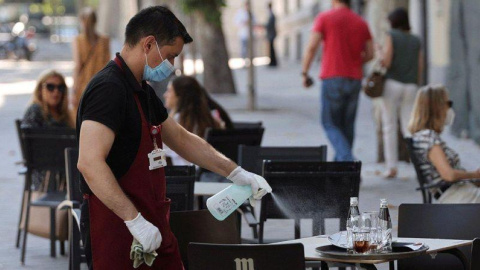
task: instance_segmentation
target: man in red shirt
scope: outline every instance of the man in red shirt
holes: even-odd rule
[[[309,87],[312,83],[308,73],[311,64],[321,42],[323,42],[323,48],[321,70],[319,77],[322,81],[322,98],[321,121],[329,139],[335,150],[335,161],[354,161],[352,150],[354,135],[354,126],[362,76],[362,65],[373,58],[373,45],[371,36],[366,22],[349,8],[349,0],[332,0],[332,9],[321,13],[316,17],[311,34],[310,40],[305,53],[302,65],[302,75],[304,87]]]

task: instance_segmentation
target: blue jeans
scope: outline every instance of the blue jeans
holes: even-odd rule
[[[321,103],[322,107],[321,112],[321,122],[330,141],[335,151],[335,161],[354,161],[352,150],[354,135],[354,127],[356,115],[359,94],[361,87],[361,81],[347,78],[331,78],[322,81],[321,90]]]

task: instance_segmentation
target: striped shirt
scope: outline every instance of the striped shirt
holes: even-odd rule
[[[429,152],[432,147],[436,145],[440,146],[444,152],[451,167],[455,169],[464,170],[460,165],[460,160],[458,154],[453,150],[447,146],[438,133],[433,130],[425,129],[414,133],[412,137],[414,151],[419,160],[419,166],[421,170],[423,175],[428,183],[434,183],[436,184],[443,180],[435,167],[431,162],[428,157]]]

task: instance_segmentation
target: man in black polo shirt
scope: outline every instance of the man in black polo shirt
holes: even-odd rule
[[[251,185],[254,199],[261,199],[269,185],[257,182],[254,174],[247,172],[217,151],[202,139],[188,132],[169,117],[165,108],[152,89],[145,81],[161,81],[168,77],[173,70],[174,59],[181,53],[184,44],[193,41],[184,26],[167,8],[157,6],[142,10],[130,20],[127,26],[125,43],[120,53],[90,81],[80,103],[77,118],[77,129],[79,141],[79,156],[78,167],[84,177],[81,186],[85,201],[82,207],[81,225],[89,269],[131,269],[130,248],[134,239],[143,247],[143,251],[149,253],[156,251],[158,255],[152,265],[152,269],[183,269],[178,250],[178,244],[169,227],[169,210],[170,200],[166,197],[162,141],[184,158],[200,166],[224,176],[239,185]]]

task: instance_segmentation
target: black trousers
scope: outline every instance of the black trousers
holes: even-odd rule
[[[277,60],[274,45],[274,39],[269,39],[270,55],[270,61],[269,66],[277,66]]]

